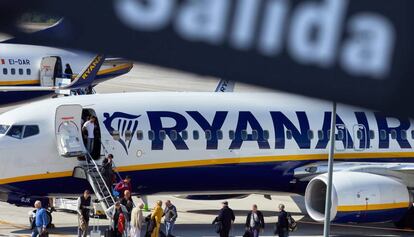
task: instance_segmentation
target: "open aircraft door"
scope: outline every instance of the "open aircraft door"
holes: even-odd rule
[[[51,56],[49,57],[43,57],[41,62],[40,79],[40,83],[42,87],[50,87],[55,86],[55,79],[58,72],[62,70],[61,67],[61,61],[59,57]]]
[[[56,110],[55,125],[56,138],[59,154],[63,157],[77,157],[85,155],[86,151],[85,147],[83,143],[81,127],[82,106],[74,104],[75,105],[63,105],[59,106]]]

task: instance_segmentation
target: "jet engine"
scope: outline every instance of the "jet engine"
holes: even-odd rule
[[[379,175],[369,173],[353,172],[336,172],[333,174],[332,193],[331,222],[344,223],[350,222],[357,223],[399,221],[412,205],[412,197],[407,187],[396,179]],[[307,211],[311,218],[319,222],[324,221],[325,205],[327,185],[328,178],[327,174],[322,174],[312,179],[307,186],[305,193],[305,203]]]

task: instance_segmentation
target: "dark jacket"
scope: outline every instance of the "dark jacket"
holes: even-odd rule
[[[105,158],[102,163],[101,171],[103,176],[110,177],[112,178],[113,174],[112,163],[111,161],[110,163],[108,158]]]
[[[264,229],[265,225],[263,214],[259,211],[256,212],[256,213],[258,217],[259,221],[256,226],[257,227],[261,229]],[[246,227],[250,227],[250,223],[252,216],[252,212],[249,212],[247,216],[245,225]]]
[[[176,208],[174,205],[169,206],[171,207],[166,207],[164,210],[163,216],[165,216],[165,221],[168,222],[175,222],[178,216]]]
[[[131,221],[131,216],[132,210],[134,207],[134,203],[132,199],[132,198],[127,199],[125,196],[124,198],[122,198],[120,202],[121,202],[121,204],[125,206],[128,212],[127,215],[127,220],[128,222]]]
[[[288,218],[288,213],[285,211],[281,211],[278,216],[278,221],[277,225],[278,229],[284,228],[288,228],[289,227]]]
[[[231,229],[232,220],[234,223],[235,217],[234,213],[232,209],[226,206],[220,210],[219,214],[215,219],[213,223],[220,222],[221,222],[221,226],[222,230],[227,230]]]

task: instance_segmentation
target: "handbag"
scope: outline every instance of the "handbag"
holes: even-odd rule
[[[243,233],[243,237],[252,237],[253,235],[253,234],[250,230],[246,230],[244,234]]]
[[[49,234],[47,230],[43,230],[39,235],[39,237],[49,237]]]
[[[215,231],[216,233],[220,233],[222,231],[223,225],[221,221],[217,221],[216,223],[215,221]]]

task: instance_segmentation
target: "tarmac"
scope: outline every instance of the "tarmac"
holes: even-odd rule
[[[102,83],[95,88],[98,93],[116,93],[148,91],[214,91],[217,85],[218,78],[206,77],[148,65],[137,63],[129,74]],[[244,232],[244,226],[245,217],[252,204],[257,204],[264,214],[267,225],[261,236],[273,236],[274,225],[277,213],[276,209],[279,203],[284,203],[295,219],[299,221],[299,226],[297,231],[291,233],[291,236],[322,236],[323,224],[314,222],[305,214],[303,206],[303,198],[299,196],[290,196],[284,195],[272,196],[272,200],[265,199],[262,195],[251,195],[245,198],[229,200],[230,207],[234,209],[236,216],[236,220],[231,236],[241,236]],[[211,223],[220,208],[221,200],[209,201],[200,201],[180,199],[173,196],[157,195],[148,197],[150,205],[157,200],[164,200],[171,199],[179,211],[179,216],[175,230],[175,235],[183,237],[217,236]],[[0,236],[30,236],[28,220],[28,213],[33,208],[19,207],[0,202]],[[414,236],[414,231],[396,230],[390,222],[372,225],[351,224],[341,225],[332,225],[332,236]],[[63,211],[53,212],[53,221],[56,227],[50,231],[50,236],[77,236],[77,218],[75,214]],[[266,89],[242,84],[236,84],[235,92],[251,92],[270,91]],[[92,219],[91,224],[96,223],[102,232],[107,228],[108,221],[104,219]],[[14,106],[0,108],[0,113],[11,110]]]

